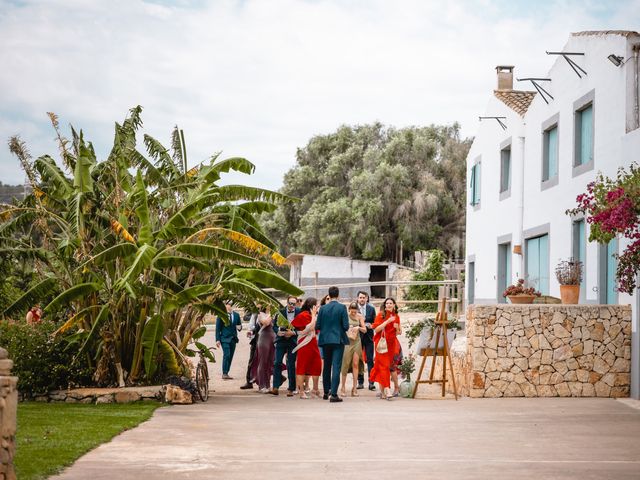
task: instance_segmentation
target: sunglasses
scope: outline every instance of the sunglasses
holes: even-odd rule
[[[288,302],[288,305],[293,306],[297,305],[296,304],[296,302]]]

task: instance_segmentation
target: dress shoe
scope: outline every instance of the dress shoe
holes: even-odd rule
[[[273,395],[277,395],[275,396],[279,395],[279,393],[278,389],[273,388],[267,392]]]
[[[371,391],[375,391],[376,389],[375,385],[372,383],[370,383],[368,387],[369,390]]]
[[[253,389],[253,384],[251,383],[247,383],[241,386],[240,385],[240,389],[244,390]]]
[[[223,380],[231,380],[234,378],[232,377],[227,374],[223,374],[222,377]]]
[[[336,403],[343,402],[343,399],[338,396],[331,396],[329,400],[331,404],[332,403]]]
[[[358,384],[357,387],[358,390],[364,389],[364,384]]]
[[[329,399],[329,395],[325,393],[324,395],[323,393],[323,400],[327,400]]]

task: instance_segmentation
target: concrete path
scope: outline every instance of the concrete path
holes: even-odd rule
[[[603,399],[552,398],[546,399],[440,399],[438,387],[421,391],[422,400],[397,399],[391,402],[377,400],[372,392],[361,391],[361,398],[347,398],[340,404],[259,394],[255,391],[241,391],[248,352],[247,338],[242,335],[230,373],[236,379],[223,382],[220,378],[221,360],[212,367],[212,386],[217,390],[206,404],[167,407],[157,410],[151,420],[90,452],[56,478],[61,479],[205,479],[398,479],[406,478],[483,479],[545,478],[568,479],[640,478],[640,409],[633,408],[634,402]],[[207,332],[206,344],[213,344],[213,332]]]
[[[416,478],[476,479],[480,478],[637,479],[640,475],[640,411],[615,400],[603,399],[466,399],[457,402],[448,400],[401,400],[390,402],[369,398],[347,399],[341,404],[330,404],[326,401],[266,396],[256,393],[252,396],[215,396],[206,404],[167,407],[157,411],[151,420],[87,454],[56,479],[79,479],[219,479]]]

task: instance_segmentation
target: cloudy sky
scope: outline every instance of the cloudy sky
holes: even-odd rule
[[[463,136],[474,136],[478,119],[495,84],[495,65],[515,64],[517,76],[540,76],[547,72],[553,60],[543,52],[561,49],[571,31],[610,29],[640,30],[640,0],[596,1],[454,0],[307,0],[215,0],[0,0],[0,182],[21,183],[24,177],[16,161],[9,153],[5,143],[11,134],[20,134],[34,156],[58,152],[45,112],[57,112],[63,126],[81,127],[104,159],[112,143],[113,123],[122,120],[130,106],[143,105],[144,131],[167,143],[174,124],[184,129],[190,164],[196,164],[221,149],[224,156],[245,156],[257,165],[257,176],[230,180],[279,189],[283,175],[295,162],[295,152],[314,135],[334,131],[340,124],[361,124],[377,121],[396,126],[461,123]]]

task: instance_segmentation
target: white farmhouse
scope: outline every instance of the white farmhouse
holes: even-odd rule
[[[607,245],[588,242],[589,226],[582,218],[570,218],[565,211],[576,206],[576,196],[586,191],[586,185],[595,179],[598,172],[614,178],[618,169],[640,161],[639,53],[640,49],[640,33],[628,31],[586,31],[572,34],[563,49],[550,53],[550,60],[555,59],[548,73],[536,72],[535,79],[520,82],[527,90],[513,90],[514,71],[512,66],[497,66],[498,86],[491,96],[484,114],[482,120],[467,159],[468,190],[466,244],[468,304],[505,302],[501,292],[518,278],[524,278],[544,294],[559,297],[559,285],[553,272],[559,261],[573,256],[585,264],[585,273],[581,290],[581,303],[631,304],[633,308],[632,396],[639,397],[639,359],[638,313],[640,309],[640,295],[631,296],[617,292],[615,278],[616,261],[613,255],[626,246],[616,240]]]

